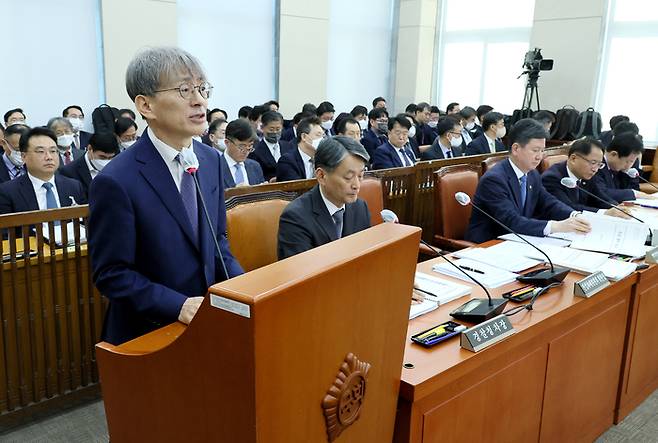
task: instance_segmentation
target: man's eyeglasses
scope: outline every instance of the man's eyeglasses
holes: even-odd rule
[[[594,160],[589,160],[583,156],[579,154],[576,153],[575,155],[580,158],[586,161],[592,168],[601,169],[606,165],[602,162]]]
[[[206,99],[210,98],[213,87],[209,82],[204,82],[199,85],[195,86],[189,83],[183,83],[178,87],[159,90],[153,92],[162,92],[178,90],[180,95],[183,99],[187,100],[191,98],[194,90],[196,89],[202,97]]]
[[[254,151],[254,146],[253,148],[254,143],[252,142],[248,144],[238,144],[235,140],[231,139],[226,139],[228,140],[237,148],[242,152],[248,154]]]

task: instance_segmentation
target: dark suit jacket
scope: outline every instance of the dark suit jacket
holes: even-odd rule
[[[265,182],[262,170],[258,162],[247,158],[244,163],[248,180],[251,186]],[[221,155],[220,161],[221,161],[223,183],[225,189],[235,187],[236,185],[224,155]]]
[[[465,155],[469,156],[472,155],[488,154],[491,153],[488,142],[484,134],[483,134],[473,139],[471,143],[469,143],[466,149]],[[496,139],[495,144],[496,152],[506,151],[507,149],[500,140]]]
[[[474,139],[478,137],[483,134],[484,134],[484,131],[481,126],[476,123],[474,129],[469,131],[471,135],[472,139]]]
[[[86,149],[93,134],[85,131],[80,130],[82,131],[79,131],[80,145],[80,150],[86,150]]]
[[[599,139],[606,149],[608,147],[611,142],[613,137],[613,133],[612,130],[608,130],[610,131],[605,131],[601,133]]]
[[[59,172],[60,174],[65,176],[76,180],[80,182],[83,186],[85,196],[87,196],[90,184],[91,184],[92,178],[84,156],[77,159],[70,164],[60,167]]]
[[[421,160],[425,160],[444,159],[444,154],[439,143],[439,138],[437,137],[429,149],[421,154]],[[452,157],[458,157],[463,155],[462,147],[452,148],[451,146]]]
[[[289,204],[284,210],[280,218],[278,236],[278,254],[280,260],[333,241],[337,239],[335,225],[320,194],[319,185],[316,186]],[[357,199],[357,202],[345,204],[342,237],[361,231],[370,227],[370,217],[368,208],[365,201]]]
[[[542,174],[542,183],[547,191],[561,201],[576,210],[581,211],[585,210],[595,212],[599,209],[607,209],[611,207],[611,204],[606,204],[582,191],[577,188],[571,189],[561,185],[560,180],[568,175],[566,161],[553,165]],[[581,181],[580,187],[601,198],[614,204],[619,203],[603,192],[595,181],[592,180],[588,181]]]
[[[419,146],[428,145],[432,144],[436,136],[433,130],[429,125],[425,124],[416,125],[416,131],[415,140]]]
[[[569,217],[573,209],[560,201],[546,191],[542,184],[540,174],[534,169],[527,174],[527,190],[525,207],[521,206],[521,198],[519,182],[509,160],[500,162],[486,172],[479,181],[473,203],[518,233],[536,236],[543,236],[543,232],[548,220],[555,220],[560,221]],[[464,239],[477,243],[481,243],[493,239],[508,232],[477,210],[473,208],[469,225]]]
[[[72,143],[71,148],[71,152],[73,156],[73,160],[77,160],[78,158],[83,157],[86,151],[81,149],[77,149]],[[59,168],[61,168],[65,166],[64,160],[64,156],[63,156],[60,151],[59,155],[60,165],[59,163]]]
[[[121,343],[177,320],[183,304],[189,296],[205,296],[208,286],[226,279],[205,217],[199,203],[199,237],[195,237],[180,194],[166,165],[146,132],[133,146],[111,161],[92,182],[90,189],[90,209],[88,237],[94,283],[100,292],[110,300],[103,327],[101,339],[114,344]],[[229,277],[241,274],[242,269],[231,253],[226,236],[226,216],[219,152],[196,141],[192,145],[201,166],[196,174],[220,247]]]
[[[40,210],[32,183],[27,174],[21,176],[0,185],[0,214]],[[87,199],[80,182],[71,178],[55,175],[55,182],[61,207],[67,207],[72,205],[71,196],[77,204],[87,204]]]
[[[371,128],[364,130],[361,143],[364,147],[368,153],[370,157],[370,163],[374,162],[374,157],[376,149],[383,144],[387,142],[387,137],[384,135],[379,135],[374,132]]]
[[[276,167],[276,180],[277,182],[293,180],[306,179],[306,171],[303,159],[298,149],[295,150],[282,155]]]
[[[402,162],[395,148],[388,141],[376,149],[372,165],[373,169],[385,169],[405,166]],[[411,164],[413,164],[414,155],[409,148],[405,148]]]
[[[291,125],[283,130],[281,138],[281,140],[286,141],[293,141],[295,138],[295,134],[294,129],[291,122]]]
[[[639,190],[639,178],[631,179],[624,171],[612,171],[608,166],[604,158],[605,165],[592,179],[602,190],[606,194],[616,201],[619,202],[636,199],[633,190]],[[639,170],[639,161],[632,166]]]
[[[257,143],[253,152],[248,157],[256,161],[260,164],[265,180],[269,181],[272,178],[276,176],[276,162],[269,149],[265,141],[263,139]],[[281,156],[296,149],[291,143],[279,140],[279,145]]]
[[[11,178],[8,170],[3,158],[0,158],[0,183],[3,183],[11,180]],[[0,157],[4,155],[5,154],[0,154]]]

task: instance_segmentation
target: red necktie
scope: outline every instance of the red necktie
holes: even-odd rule
[[[71,163],[71,153],[70,151],[66,151],[64,154],[64,164],[67,165]]]

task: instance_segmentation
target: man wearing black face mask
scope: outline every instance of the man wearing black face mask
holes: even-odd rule
[[[279,113],[275,111],[268,111],[261,115],[261,127],[263,134],[263,139],[257,143],[249,157],[259,163],[262,169],[265,180],[270,181],[276,176],[276,165],[283,154],[294,151],[295,147],[289,143],[281,140],[281,136],[283,128],[283,116]]]
[[[389,114],[385,108],[374,108],[369,112],[368,117],[369,123],[368,128],[363,133],[363,138],[361,139],[361,143],[367,151],[371,160],[374,158],[375,150],[381,145],[387,141],[388,123]]]

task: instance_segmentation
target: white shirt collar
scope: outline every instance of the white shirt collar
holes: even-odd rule
[[[299,152],[305,165],[307,165],[309,164],[309,160],[311,160],[311,157],[303,151],[302,150],[302,149],[298,147]]]
[[[89,158],[89,151],[87,151],[84,155],[85,162],[89,170],[91,177],[94,178],[99,172],[98,170],[94,168]]]
[[[322,191],[322,186],[318,185],[322,199],[324,202],[330,215],[333,217],[333,215],[341,209],[345,209],[345,204],[344,204],[340,207],[338,207],[326,198]]]
[[[580,179],[574,175],[570,169],[569,168],[568,163],[566,166],[567,172],[569,177],[577,181],[581,180]]]
[[[495,139],[490,139],[486,133],[483,133],[490,147],[491,146],[493,145],[495,148]]]
[[[263,136],[263,140],[270,150],[272,150],[277,144],[278,146],[278,142],[276,143],[272,143],[268,142]]]
[[[27,173],[27,174],[35,189],[35,190],[43,187],[43,184],[47,181],[44,181],[32,175],[28,172]],[[50,183],[55,187],[55,175],[53,175],[47,182]]]
[[[164,142],[157,138],[153,131],[148,127],[147,129],[148,135],[156,149],[167,163],[173,162],[178,154],[180,151],[168,145]],[[192,148],[192,143],[189,145],[180,149]]]
[[[446,157],[446,155],[449,151],[452,155],[451,149],[451,146],[447,148],[441,143],[440,138],[438,143],[442,151],[443,151],[444,157]]]
[[[510,157],[508,160],[514,171],[518,179],[520,180],[521,177],[526,174],[517,167],[511,159]]]
[[[237,163],[225,150],[223,154],[223,155],[230,169],[234,168]]]

